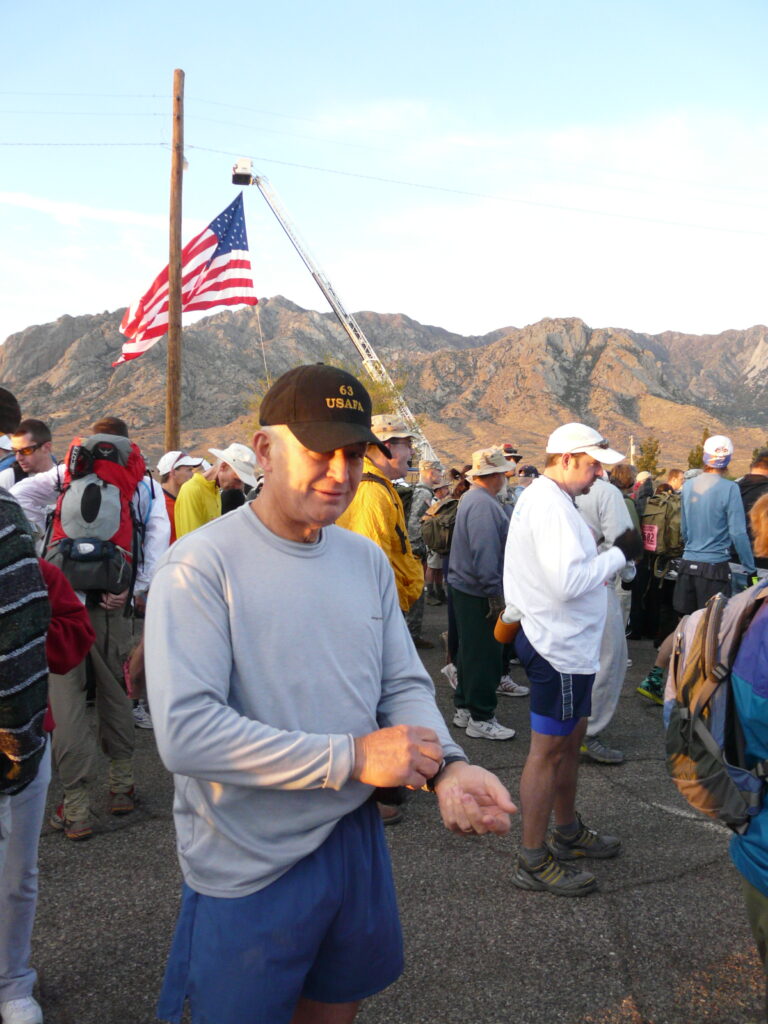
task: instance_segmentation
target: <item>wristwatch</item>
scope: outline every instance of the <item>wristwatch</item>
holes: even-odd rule
[[[435,785],[439,780],[442,773],[449,764],[459,761],[469,763],[467,758],[456,755],[450,755],[443,759],[438,770],[433,777],[427,779],[422,789],[429,792],[434,792]]]

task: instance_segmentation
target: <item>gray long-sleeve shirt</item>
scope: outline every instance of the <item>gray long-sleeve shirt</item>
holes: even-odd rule
[[[509,525],[509,520],[501,505],[491,493],[481,486],[475,484],[462,497],[459,503],[452,539],[447,579],[450,586],[470,595],[481,597],[494,597],[503,595],[503,579],[504,551]]]
[[[196,892],[219,897],[241,897],[266,886],[323,843],[340,818],[367,800],[372,787],[349,779],[354,761],[353,739],[381,727],[407,723],[435,729],[446,756],[461,756],[435,704],[433,686],[414,649],[400,608],[392,570],[379,547],[366,538],[335,526],[323,529],[317,544],[294,543],[270,532],[247,505],[181,538],[161,561],[151,587],[146,620],[147,678],[157,744],[164,763],[175,775],[174,813],[179,856],[185,880]]]

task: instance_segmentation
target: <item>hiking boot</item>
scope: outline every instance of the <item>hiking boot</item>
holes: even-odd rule
[[[533,866],[528,865],[522,857],[518,857],[517,868],[512,877],[513,884],[519,888],[531,891],[545,891],[555,895],[571,897],[585,896],[597,887],[597,880],[593,874],[557,862],[549,852],[540,864]]]
[[[110,791],[109,796],[109,813],[118,816],[126,815],[132,812],[135,808],[135,791],[133,786],[128,792],[117,793]]]
[[[87,840],[93,835],[93,830],[90,818],[85,818],[77,820],[70,820],[65,817],[64,810],[64,805],[62,801],[53,813],[50,819],[50,825],[58,831],[62,831],[67,839],[76,841]]]
[[[584,858],[593,858],[606,859],[614,857],[619,853],[621,846],[621,839],[608,835],[601,835],[596,831],[585,826],[577,813],[576,820],[580,829],[572,836],[565,836],[556,826],[548,837],[546,845],[553,856],[558,860],[572,860]]]
[[[442,603],[437,595],[434,587],[427,587],[427,595],[425,600],[427,605],[434,606],[438,606]]]
[[[37,1001],[32,996],[28,996],[0,1002],[0,1018],[4,1024],[43,1024],[43,1016],[41,1008]]]
[[[462,707],[456,707],[453,718],[453,724],[458,727],[466,729],[470,722],[471,718],[469,709]]]
[[[663,669],[655,665],[637,688],[637,692],[642,696],[659,705],[663,705],[664,701],[664,686]]]
[[[466,736],[474,738],[481,738],[491,740],[511,740],[515,735],[515,730],[502,726],[494,716],[488,720],[475,720],[470,717],[466,728]]]
[[[620,764],[624,762],[625,756],[623,752],[617,749],[611,748],[602,743],[598,736],[585,736],[580,748],[580,752],[596,762],[602,764]]]
[[[453,663],[449,663],[439,670],[445,677],[451,688],[455,690],[457,686],[458,682],[457,669]]]
[[[416,649],[424,650],[429,649],[433,649],[435,645],[423,637],[420,636],[412,638],[413,642]]]
[[[509,674],[502,676],[499,684],[496,690],[496,694],[512,697],[524,697],[529,695],[529,687],[516,683]]]

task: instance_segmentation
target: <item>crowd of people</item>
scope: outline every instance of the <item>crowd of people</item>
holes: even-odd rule
[[[23,416],[14,395],[0,388],[0,571],[2,630],[0,701],[0,1018],[4,1024],[43,1024],[30,954],[37,890],[37,849],[52,766],[60,795],[49,825],[75,844],[91,838],[96,825],[90,804],[100,752],[107,758],[108,813],[129,816],[136,806],[133,760],[136,728],[153,729],[161,759],[175,779],[174,817],[184,892],[157,1011],[161,1020],[180,1021],[188,1000],[194,1022],[351,1023],[362,1000],[392,983],[403,970],[402,940],[383,827],[402,823],[407,789],[430,790],[446,828],[460,835],[505,834],[517,809],[503,782],[479,764],[471,764],[455,733],[490,742],[512,741],[517,733],[495,716],[500,697],[528,703],[531,740],[519,785],[522,839],[511,881],[521,890],[584,897],[599,885],[584,861],[619,856],[622,840],[583,822],[577,810],[579,761],[619,765],[625,755],[606,741],[628,666],[627,636],[654,637],[659,655],[639,688],[640,697],[659,703],[677,620],[732,587],[730,563],[739,561],[750,583],[768,563],[768,450],[760,451],[739,483],[727,478],[734,445],[720,434],[706,440],[701,473],[672,471],[656,487],[589,425],[568,422],[550,433],[541,470],[509,443],[480,448],[461,469],[415,458],[418,437],[396,414],[374,415],[365,386],[347,372],[317,363],[288,371],[265,394],[251,445],[236,441],[198,456],[182,450],[165,452],[150,473],[125,421],[105,415],[57,461],[45,422]],[[733,848],[763,961],[768,929],[768,827],[761,817],[752,837]],[[452,732],[435,704],[433,684],[417,653],[434,645],[424,634],[424,604],[446,608],[444,676],[453,690]],[[755,618],[739,669],[748,714],[768,698],[768,634],[762,612]],[[749,738],[756,759],[768,753],[762,721],[756,720]]]

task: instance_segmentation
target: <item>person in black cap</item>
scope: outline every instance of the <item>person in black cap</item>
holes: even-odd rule
[[[400,609],[392,570],[380,549],[368,539],[333,525],[360,483],[366,444],[380,444],[371,430],[371,399],[361,383],[345,372],[323,364],[299,367],[282,376],[265,395],[252,445],[265,474],[259,499],[179,539],[164,557],[152,584],[146,626],[147,679],[160,755],[176,777],[175,818],[184,884],[182,906],[158,1010],[161,1019],[179,1020],[188,997],[194,1021],[240,1024],[257,1014],[272,1024],[349,1024],[361,1000],[393,982],[402,969],[402,946],[386,844],[372,795],[377,787],[433,787],[447,828],[460,833],[507,832],[514,805],[496,776],[468,762],[449,734],[434,701],[433,686],[413,647]]]

